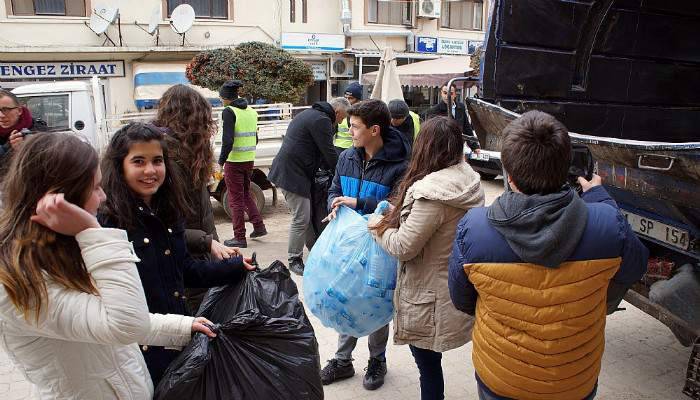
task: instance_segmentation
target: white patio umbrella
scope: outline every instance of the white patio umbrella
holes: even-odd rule
[[[392,48],[388,47],[384,49],[383,54],[380,60],[380,65],[371,96],[372,99],[379,99],[387,103],[391,100],[396,99],[403,99],[403,94],[397,70],[397,62]]]

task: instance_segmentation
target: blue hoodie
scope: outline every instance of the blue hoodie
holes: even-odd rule
[[[334,198],[342,196],[357,198],[357,204],[356,211],[361,214],[365,214],[373,212],[379,202],[387,198],[403,175],[406,169],[410,155],[410,145],[404,135],[395,128],[390,127],[383,136],[384,146],[371,160],[365,162],[365,153],[364,148],[351,147],[342,152],[338,161],[332,185],[329,190],[328,207],[332,204]]]

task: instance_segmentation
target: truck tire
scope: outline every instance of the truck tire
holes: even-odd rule
[[[262,213],[265,206],[265,198],[264,193],[260,187],[256,183],[251,182],[250,187],[250,192],[257,207],[259,212]],[[228,191],[225,187],[222,192],[221,199],[221,203],[228,217],[230,218],[232,217],[232,213],[229,207],[228,198]],[[245,216],[245,220],[248,222],[249,218],[246,212]]]

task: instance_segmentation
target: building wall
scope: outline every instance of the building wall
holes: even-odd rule
[[[395,30],[402,31],[409,30],[413,32],[415,36],[422,36],[439,37],[472,40],[483,40],[484,36],[484,30],[459,30],[442,28],[439,19],[428,19],[417,16],[417,1],[413,1],[413,10],[412,14],[413,22],[412,26],[378,24],[367,22],[367,10],[368,0],[351,0],[352,18],[352,29],[357,30]],[[399,52],[408,51],[407,46],[406,39],[399,37],[386,37],[376,36],[371,39],[368,37],[353,37],[352,42],[352,48],[356,49],[377,50],[377,46],[381,48],[387,46],[391,46],[395,51]],[[483,8],[484,12],[483,21],[483,25],[485,30],[487,17],[486,16],[491,0],[485,0]]]
[[[187,45],[192,46],[206,46],[210,47],[231,46],[246,40],[255,40],[272,43],[278,39],[281,25],[279,19],[269,17],[281,15],[278,0],[257,0],[256,4],[268,12],[261,13],[257,7],[244,6],[245,0],[232,1],[233,20],[214,20],[198,19],[186,35]],[[100,47],[105,37],[99,37],[84,24],[89,21],[89,17],[27,17],[7,15],[7,4],[10,0],[0,1],[0,29],[1,45],[13,47],[24,46],[41,46]],[[123,0],[109,3],[120,4],[121,28],[124,47],[142,47],[155,46],[155,38],[136,26],[134,22],[138,21],[145,28],[154,9],[164,7],[165,1],[153,0]],[[170,28],[167,18],[162,18],[160,25],[159,46],[181,46],[181,37]],[[112,25],[106,32],[113,40],[118,41],[117,25]]]
[[[235,45],[247,41],[259,41],[280,45],[283,32],[343,35],[343,26],[340,20],[342,0],[307,0],[307,23],[302,23],[302,0],[296,0],[296,21],[290,22],[290,0],[230,0],[229,20],[196,19],[191,30],[187,32],[184,47],[181,37],[172,30],[166,17],[161,20],[158,41],[135,24],[135,20],[145,28],[154,9],[160,8],[165,16],[165,0],[121,0],[104,2],[120,6],[122,46],[103,45],[104,35],[98,36],[85,25],[89,17],[76,17],[18,16],[8,15],[7,7],[11,0],[0,0],[0,62],[98,61],[123,60],[125,64],[125,77],[106,78],[110,96],[108,107],[110,113],[134,112],[132,62],[176,61],[185,63],[201,50]],[[439,28],[439,21],[416,18],[414,2],[413,26],[409,27],[367,23],[366,18],[366,0],[350,0],[353,30],[411,30],[415,36],[426,36],[476,40],[483,40],[483,31],[452,30]],[[384,46],[391,46],[397,53],[407,53],[412,47],[404,37],[357,36],[345,39],[345,47],[350,53],[377,52]],[[299,58],[330,63],[331,52],[307,50],[293,53]],[[115,24],[107,29],[108,36],[118,44],[118,30]],[[0,86],[8,87],[17,86],[19,82],[4,82],[0,79]],[[88,0],[88,10],[96,4],[95,0]],[[332,84],[330,78],[326,84],[329,90]],[[360,76],[354,76],[351,80],[358,80]],[[310,92],[319,92],[317,88]]]

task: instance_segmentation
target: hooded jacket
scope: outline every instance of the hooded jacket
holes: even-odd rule
[[[498,396],[527,400],[568,399],[583,399],[593,391],[599,375],[605,340],[604,335],[606,312],[615,309],[627,289],[646,272],[648,251],[636,237],[613,201],[602,186],[596,186],[584,193],[581,199],[569,190],[543,196],[507,192],[490,207],[471,210],[459,224],[450,261],[449,274],[450,295],[456,308],[476,317],[473,333],[473,361],[479,383]]]
[[[352,147],[342,152],[337,164],[331,188],[329,189],[328,206],[330,207],[335,198],[341,196],[353,197],[357,199],[356,211],[361,214],[365,214],[373,212],[380,201],[388,197],[397,182],[403,175],[407,166],[407,161],[410,156],[410,146],[404,135],[393,127],[389,127],[383,135],[384,146],[369,161],[365,160],[365,149]]]
[[[335,131],[335,111],[328,102],[316,102],[312,106],[295,117],[288,126],[282,145],[272,164],[268,178],[277,186],[285,190],[307,198],[311,198],[311,188],[316,172],[323,162],[331,171],[335,168],[338,158],[333,142]]]
[[[407,191],[401,210],[400,226],[396,229],[387,229],[381,237],[376,237],[376,231],[370,230],[382,247],[400,261],[394,298],[394,344],[408,344],[438,352],[442,352],[462,346],[470,340],[473,318],[457,310],[451,302],[447,285],[448,262],[458,222],[470,208],[483,206],[484,196],[479,177],[465,161],[455,165],[432,173],[412,185]]]
[[[87,270],[100,294],[94,295],[69,289],[50,279],[46,281],[47,301],[37,322],[33,318],[25,319],[10,300],[4,287],[0,284],[0,345],[18,370],[33,384],[36,397],[43,400],[65,399],[84,400],[116,400],[120,399],[149,400],[153,397],[153,386],[138,345],[183,346],[189,342],[194,318],[181,315],[169,315],[149,314],[144,292],[135,263],[139,261],[123,230],[98,228],[84,230],[75,236]]]

